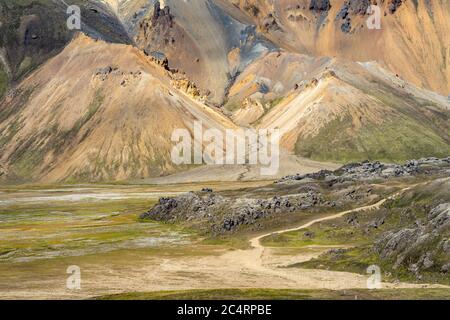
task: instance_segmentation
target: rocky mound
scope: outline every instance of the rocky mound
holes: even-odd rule
[[[181,222],[188,222],[199,228],[202,226],[208,228],[207,232],[211,232],[216,235],[237,231],[241,227],[249,226],[253,229],[259,229],[258,222],[264,218],[275,217],[285,214],[311,209],[315,207],[334,207],[334,202],[326,201],[319,191],[312,189],[306,192],[298,194],[285,196],[276,196],[267,199],[261,198],[257,199],[252,198],[223,196],[215,193],[210,190],[206,189],[200,193],[191,192],[174,198],[161,198],[158,204],[154,206],[151,210],[141,215],[141,219],[150,219],[158,221]]]
[[[323,170],[316,173],[301,175],[290,175],[281,179],[276,183],[284,183],[292,181],[301,181],[306,179],[323,180],[332,183],[347,181],[385,179],[400,177],[412,176],[422,174],[436,174],[440,172],[450,172],[450,157],[440,159],[436,158],[424,158],[417,160],[411,160],[402,165],[382,163],[378,161],[374,162],[367,161],[345,165],[336,171]]]
[[[395,199],[388,199],[378,210],[356,212],[322,225],[318,225],[310,231],[323,235],[333,235],[332,239],[334,243],[343,245],[354,244],[353,248],[346,248],[334,249],[323,254],[316,259],[300,264],[302,266],[345,271],[352,270],[365,274],[369,265],[379,265],[382,271],[383,279],[390,281],[401,281],[449,284],[450,250],[450,175],[445,173],[440,176],[429,179],[424,179],[422,183],[417,183],[418,179],[411,183],[409,189],[397,195]]]
[[[425,271],[434,271],[444,273],[448,273],[450,270],[450,208],[450,203],[443,203],[430,210],[426,217],[425,221],[416,221],[415,225],[410,226],[397,230],[388,231],[380,235],[374,246],[374,250],[382,259],[392,261],[394,270],[403,267],[415,275],[417,279],[421,279],[421,274]]]

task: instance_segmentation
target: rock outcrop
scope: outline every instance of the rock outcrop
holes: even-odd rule
[[[300,174],[287,176],[276,182],[281,183],[296,181],[299,181],[307,179],[324,180],[333,183],[347,181],[363,180],[384,179],[399,177],[412,176],[422,174],[431,174],[439,172],[450,172],[450,157],[440,159],[432,157],[433,158],[424,158],[417,160],[411,160],[402,165],[382,163],[378,161],[374,162],[365,161],[360,163],[356,163],[345,165],[339,169],[333,172],[327,170],[323,170],[316,173],[301,175]]]
[[[311,0],[309,8],[310,10],[319,11],[328,11],[331,7],[330,1],[328,0]]]
[[[428,213],[424,222],[418,221],[414,225],[404,228],[383,233],[379,236],[374,246],[374,250],[382,259],[392,261],[394,270],[403,267],[420,279],[422,273],[431,269],[439,272],[446,273],[449,271],[450,259],[450,203],[444,203],[435,207]]]
[[[402,4],[403,0],[390,0],[389,7],[388,6],[390,14],[394,14],[397,10]]]
[[[264,218],[310,209],[319,206],[331,207],[335,204],[329,201],[325,201],[321,193],[312,189],[307,192],[290,196],[276,196],[266,199],[258,199],[242,197],[238,198],[226,197],[215,193],[209,190],[198,193],[191,192],[174,198],[161,198],[158,203],[149,211],[141,215],[141,219],[150,219],[160,221],[176,222],[181,221],[197,223],[202,223],[206,226],[209,226],[210,230],[214,234],[220,234],[237,231],[241,226],[253,226],[258,227],[257,222]]]

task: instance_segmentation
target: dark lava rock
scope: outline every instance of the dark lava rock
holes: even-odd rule
[[[211,227],[212,231],[217,234],[235,231],[242,225],[255,225],[258,220],[267,217],[280,214],[285,214],[308,209],[317,206],[331,207],[331,202],[325,202],[320,193],[312,190],[305,193],[298,194],[291,196],[276,196],[268,199],[236,198],[223,197],[214,193],[209,188],[206,192],[196,193],[192,192],[171,198],[161,198],[157,204],[149,211],[141,215],[141,219],[150,219],[160,221],[195,221]]]
[[[96,74],[97,75],[105,75],[109,74],[113,71],[113,67],[109,66],[106,67],[97,69]]]
[[[304,233],[303,236],[309,239],[311,239],[315,237],[315,233],[310,231],[308,231]]]
[[[358,217],[356,213],[353,213],[349,215],[346,219],[346,223],[351,225],[354,226],[358,226],[359,224]]]
[[[144,53],[152,59],[153,61],[167,69],[168,69],[169,63],[167,56],[163,53],[158,51],[155,51],[147,52],[147,50],[144,50]]]
[[[379,236],[374,245],[374,250],[382,259],[391,260],[394,264],[394,269],[403,266],[412,273],[419,279],[421,272],[430,268],[435,267],[441,270],[445,269],[445,265],[450,261],[450,255],[448,235],[450,230],[450,203],[444,203],[435,207],[429,212],[425,223],[416,224],[409,227],[383,233]],[[445,264],[438,258],[443,256],[447,258]]]
[[[333,172],[327,170],[323,170],[316,173],[301,175],[300,174],[287,176],[282,178],[275,183],[283,183],[291,181],[300,181],[309,178],[309,179],[329,181],[331,183],[349,181],[381,179],[386,179],[399,177],[412,176],[419,174],[431,174],[449,170],[450,166],[450,157],[440,159],[438,158],[430,157],[417,160],[408,160],[404,165],[382,163],[377,161],[373,162],[366,161],[359,163],[348,164]]]
[[[356,15],[365,15],[370,5],[371,5],[370,0],[347,0],[343,5],[336,16],[336,21],[345,20],[341,25],[341,31],[345,33],[350,33],[352,27],[351,24],[351,14]]]
[[[388,7],[389,11],[391,14],[395,13],[400,6],[401,6],[402,2],[402,0],[391,0],[389,5]]]
[[[380,217],[382,218],[379,218],[369,222],[367,225],[368,229],[377,229],[385,223],[385,217]]]
[[[350,33],[351,29],[351,22],[350,18],[346,18],[348,19],[341,25],[341,31],[345,33]]]
[[[309,8],[310,10],[319,11],[326,11],[330,10],[331,6],[330,1],[328,0],[311,0]]]
[[[351,13],[354,14],[365,15],[367,12],[369,6],[371,5],[370,0],[350,0],[345,4],[347,4]]]
[[[265,32],[272,31],[280,31],[282,30],[277,21],[273,13],[269,13],[263,20],[262,23],[262,27]]]
[[[337,15],[336,18],[336,20],[342,20],[347,19],[347,18],[349,14],[349,7],[348,3],[344,3]]]
[[[102,81],[106,80],[109,75],[113,73],[117,73],[119,68],[111,66],[107,66],[107,67],[97,69],[95,75],[101,79]]]
[[[281,180],[303,180],[308,178],[310,179],[321,180],[328,176],[332,174],[334,172],[327,170],[323,170],[313,173],[301,175],[299,174],[287,176],[282,178]]]
[[[153,28],[154,27],[158,25],[162,25],[165,26],[169,28],[173,27],[173,16],[171,15],[170,8],[169,6],[166,6],[162,9],[161,9],[159,0],[154,5],[153,15],[151,20]]]

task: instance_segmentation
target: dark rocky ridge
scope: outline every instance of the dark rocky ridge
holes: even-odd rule
[[[324,180],[330,183],[334,183],[346,181],[366,180],[377,179],[387,179],[397,177],[401,177],[412,176],[422,174],[431,174],[441,172],[448,172],[450,175],[450,157],[440,159],[432,157],[433,158],[425,158],[417,160],[411,160],[402,165],[396,164],[389,164],[378,162],[371,162],[367,161],[359,163],[348,164],[333,172],[325,170],[313,174],[299,175],[301,174],[287,176],[276,182],[278,183],[283,183],[303,180],[307,179]]]
[[[151,16],[142,20],[139,25],[138,30],[142,33],[140,37],[147,40],[148,46],[144,48],[147,52],[153,51],[157,51],[165,46],[174,44],[176,40],[178,30],[174,28],[174,18],[170,11],[170,7],[167,6],[162,9],[160,7],[160,3],[158,0],[154,5]]]
[[[150,219],[158,221],[167,221],[171,222],[184,221],[203,221],[209,225],[213,234],[221,234],[235,231],[242,226],[250,226],[256,224],[260,219],[268,217],[310,209],[314,207],[332,207],[336,204],[325,200],[319,191],[312,189],[304,193],[288,196],[276,196],[266,199],[242,198],[228,197],[213,193],[210,189],[205,189],[205,191],[198,193],[191,192],[174,198],[161,198],[158,204],[153,207],[150,211],[141,215],[141,219]]]
[[[161,198],[158,203],[149,211],[141,215],[141,219],[148,219],[173,222],[188,222],[196,227],[200,226],[215,235],[238,231],[245,226],[253,230],[259,230],[261,221],[267,218],[281,218],[297,213],[324,210],[337,210],[358,204],[365,204],[378,198],[370,184],[365,182],[378,179],[391,179],[408,177],[421,174],[429,175],[434,174],[443,174],[450,175],[450,158],[441,159],[433,158],[408,161],[405,165],[385,164],[378,162],[365,162],[346,165],[335,171],[321,171],[313,174],[290,176],[284,178],[277,183],[263,191],[257,189],[247,190],[244,196],[242,192],[230,193],[217,193],[207,187],[200,192],[192,192],[172,198]],[[376,228],[384,223],[381,219],[370,223],[367,228]]]
[[[398,8],[402,5],[403,0],[391,0],[389,6],[389,12],[392,14],[396,12]]]
[[[349,8],[349,9],[352,14],[365,15],[367,11],[369,6],[371,5],[371,1],[369,0],[350,0],[346,2],[346,4]]]

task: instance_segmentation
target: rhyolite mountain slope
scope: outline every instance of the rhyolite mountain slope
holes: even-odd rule
[[[444,3],[418,4],[412,11],[407,1],[392,3],[388,1],[380,3],[383,11],[382,30],[368,30],[365,25],[366,13],[369,1],[251,1],[244,1],[222,1],[156,1],[137,29],[137,45],[149,50],[162,51],[168,56],[170,65],[186,72],[207,94],[209,99],[218,102],[216,94],[224,92],[225,113],[236,123],[243,126],[278,127],[284,132],[283,145],[300,155],[320,160],[343,161],[369,159],[396,161],[426,155],[443,156],[449,154],[448,100],[419,87],[430,88],[446,93],[449,81],[445,46],[448,38],[446,31],[448,8]],[[250,48],[265,48],[254,55],[246,58],[243,46]],[[409,25],[416,23],[422,25],[423,31]],[[247,41],[254,37],[248,30],[257,35],[258,41]],[[419,42],[408,42],[409,37],[418,38]],[[240,38],[239,44],[232,41],[238,34]],[[431,13],[433,17],[431,22],[426,19]],[[218,17],[212,24],[210,16]],[[432,33],[424,40],[424,34]]]
[[[192,132],[194,120],[202,121],[205,127],[218,129],[235,128],[234,124],[220,113],[191,98],[189,93],[175,88],[176,82],[186,82],[182,75],[171,72],[136,48],[122,44],[112,44],[79,35],[58,55],[47,62],[23,82],[1,102],[0,125],[0,159],[3,166],[2,178],[7,180],[22,181],[105,181],[147,177],[170,173],[179,169],[171,162],[172,130],[185,128]]]
[[[70,41],[76,31],[67,29],[67,6],[60,0],[47,1],[23,0],[19,1],[11,0],[1,0],[0,5],[0,98],[10,85],[19,81],[27,74],[41,64],[61,51]],[[111,42],[130,43],[131,41],[123,25],[110,7],[95,0],[76,0],[69,3],[80,6],[82,13],[81,25],[82,31],[94,38],[104,39]]]
[[[122,23],[127,31],[129,35],[134,35],[139,22],[153,6],[155,1],[153,0],[95,0],[102,3],[107,6],[112,10]]]
[[[369,159],[396,161],[431,155],[444,156],[450,154],[449,118],[450,114],[450,101],[444,97],[429,91],[420,89],[382,68],[376,62],[358,63],[335,58],[316,58],[290,53],[281,52],[269,54],[254,63],[238,76],[230,90],[229,102],[226,106],[229,115],[237,124],[262,128],[279,128],[282,133],[282,144],[286,149],[304,157],[320,160],[330,160],[342,162]]]
[[[195,1],[187,1],[167,0],[163,2],[157,1],[140,23],[136,31],[135,39],[137,46],[149,52],[156,51],[162,52],[168,57],[170,67],[181,69],[207,94],[210,101],[216,104],[220,104],[226,99],[227,89],[235,77],[240,72],[255,59],[276,48],[257,33],[254,26],[240,21],[228,13],[234,8],[222,1],[199,0]]]
[[[416,85],[446,95],[450,94],[450,63],[448,47],[450,43],[450,5],[447,0],[426,1],[408,0],[281,0],[277,1],[261,0],[195,0],[187,1],[167,0],[163,1],[123,0],[102,0],[117,9],[118,14],[140,47],[165,51],[173,67],[185,69],[189,76],[201,86],[205,68],[219,73],[216,80],[223,86],[226,82],[223,74],[229,73],[228,80],[234,80],[236,61],[236,57],[244,44],[248,49],[263,48],[258,44],[264,39],[287,51],[315,56],[339,57],[354,61],[377,61],[380,65]],[[378,4],[381,9],[381,30],[370,30],[366,27],[367,9],[372,4]],[[219,99],[214,91],[213,100]],[[155,14],[155,6],[159,9]]]
[[[427,1],[423,0],[283,0],[276,1],[260,0],[226,0],[243,11],[265,36],[275,43],[287,50],[315,56],[339,57],[354,61],[377,61],[388,69],[414,84],[440,93],[446,96],[450,93],[450,54],[449,50],[450,38],[450,3],[446,0]],[[372,3],[378,3],[382,10],[381,30],[370,30],[366,27],[367,7]]]

